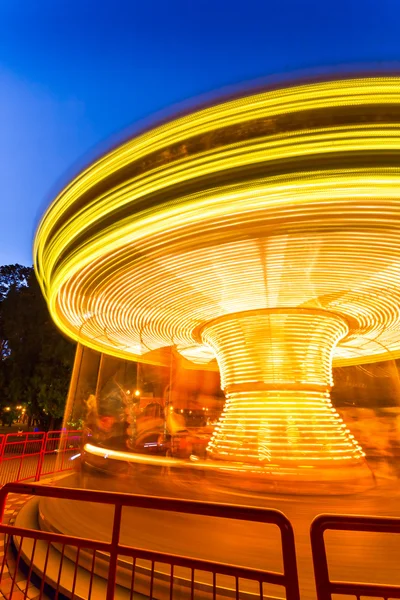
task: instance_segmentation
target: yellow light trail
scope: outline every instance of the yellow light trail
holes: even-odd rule
[[[301,466],[320,464],[345,464],[362,462],[363,452],[346,429],[329,401],[332,365],[344,365],[400,357],[400,168],[400,79],[394,76],[306,84],[260,93],[203,109],[165,124],[126,142],[87,168],[60,193],[43,217],[35,241],[35,268],[55,323],[68,335],[97,350],[124,358],[154,361],[150,352],[173,344],[184,356],[203,364],[217,358],[227,399],[225,410],[208,449],[214,458],[257,464],[283,462]]]

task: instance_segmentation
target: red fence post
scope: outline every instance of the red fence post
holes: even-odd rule
[[[4,454],[5,448],[5,438],[4,434],[1,434],[0,441],[0,469],[1,469],[3,461]]]
[[[113,600],[115,592],[116,578],[118,555],[118,551],[120,531],[122,511],[122,506],[119,502],[115,504],[113,526],[111,544],[110,556],[106,600]]]
[[[318,517],[315,518],[311,525],[311,536],[312,554],[314,571],[314,575],[317,594],[317,600],[331,600],[332,596],[331,596],[329,575],[326,551],[324,540],[324,533],[325,529],[323,521]]]
[[[23,461],[26,451],[27,437],[29,434],[30,433],[26,433],[24,442],[23,451],[21,455],[20,454],[20,459],[18,473],[16,479],[17,483],[20,479],[20,475],[22,467]]]
[[[44,460],[46,445],[47,447],[47,434],[48,436],[47,432],[42,438],[41,448],[40,451],[37,468],[34,481],[39,481],[41,476],[42,468]]]
[[[293,528],[290,522],[287,519],[285,525],[280,527],[283,559],[283,568],[286,581],[286,597],[295,600],[300,600],[299,579],[298,581],[297,561],[295,547],[295,541]]]
[[[348,596],[360,598],[365,597],[400,599],[400,585],[391,585],[330,580],[327,556],[324,538],[324,534],[326,530],[379,533],[392,533],[400,534],[400,518],[384,517],[371,517],[352,515],[328,515],[317,516],[312,523],[310,532],[315,579],[317,594],[317,600],[332,600],[332,595]]]
[[[59,438],[59,445],[58,447],[61,454],[61,461],[59,470],[62,471],[64,470],[64,462],[65,454],[67,450],[67,446],[69,437],[69,431],[62,431]]]

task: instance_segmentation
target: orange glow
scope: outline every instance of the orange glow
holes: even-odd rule
[[[347,334],[349,328],[343,317],[324,311],[297,308],[280,310],[247,312],[226,316],[208,324],[201,331],[202,341],[214,349],[220,368],[222,385],[227,399],[221,419],[214,432],[209,448],[212,458],[260,463],[315,465],[315,461],[356,461],[365,455],[354,440],[330,402],[329,391],[332,384],[331,371],[331,357],[337,342]]]
[[[172,121],[126,142],[87,168],[56,199],[43,218],[35,240],[35,268],[55,323],[68,335],[89,347],[115,356],[153,362],[151,352],[171,345],[195,364],[211,366],[218,362],[228,402],[208,449],[214,458],[265,464],[275,461],[303,466],[358,463],[364,455],[330,404],[331,367],[400,357],[400,171],[397,165],[400,146],[400,78],[374,77],[362,79],[312,83],[260,93],[216,105]]]

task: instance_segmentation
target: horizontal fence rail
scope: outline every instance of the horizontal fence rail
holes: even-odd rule
[[[43,476],[72,469],[73,465],[71,461],[80,451],[82,431],[50,431],[46,434],[46,438],[44,442],[41,460],[40,476]]]
[[[82,431],[63,431],[9,433],[0,437],[0,486],[6,483],[33,480],[38,481],[41,476],[73,469],[73,464],[71,460],[79,451],[82,435]]]
[[[21,598],[21,588],[17,586],[23,570],[26,587],[23,597],[28,598],[28,589],[35,577],[39,589],[36,598],[44,598],[46,589],[55,598],[82,598],[106,600],[117,597],[132,600],[140,595],[159,600],[173,600],[177,597],[204,600],[264,600],[271,597],[266,591],[265,585],[279,586],[288,600],[300,600],[294,536],[291,524],[283,514],[276,510],[117,493],[43,486],[32,483],[17,483],[72,469],[81,452],[82,432],[61,430],[35,433],[12,433],[0,436],[0,486],[0,514],[2,518],[8,493],[111,505],[114,510],[111,541],[97,540],[67,535],[61,533],[0,524],[0,533],[5,539],[4,553],[0,560],[0,585],[4,577],[8,578],[8,598]],[[129,507],[243,521],[273,524],[279,528],[280,542],[276,547],[283,560],[283,573],[179,555],[136,547],[134,538],[129,545],[122,543],[120,537],[122,514],[124,507]],[[329,530],[400,534],[400,518],[330,515],[319,515],[311,525],[311,544],[317,600],[332,600],[336,597],[400,599],[400,585],[393,585],[331,580],[324,535]],[[12,551],[12,568],[6,569],[7,556]]]
[[[324,537],[324,533],[329,530],[342,531],[351,531],[375,533],[400,533],[400,518],[352,516],[342,515],[321,515],[315,518],[311,526],[311,539],[312,553],[317,594],[317,600],[333,600],[333,595],[350,596],[358,598],[367,597],[389,599],[400,599],[400,585],[391,585],[336,581],[330,581],[327,555]]]
[[[50,584],[57,599],[61,593],[68,596],[111,600],[116,597],[133,599],[139,593],[149,598],[190,598],[199,597],[213,599],[220,597],[262,600],[266,597],[263,584],[271,584],[279,586],[285,590],[287,600],[300,600],[294,537],[291,524],[281,511],[221,504],[118,493],[25,484],[8,484],[0,490],[0,509],[3,516],[7,494],[12,493],[113,505],[114,509],[111,542],[99,541],[45,531],[40,531],[0,524],[0,533],[6,536],[6,556],[10,543],[14,545],[16,555],[14,572],[10,574],[13,582],[22,562],[29,571],[26,586],[33,570],[41,571],[41,595],[46,584]],[[283,560],[283,573],[170,554],[136,547],[134,538],[131,545],[122,544],[120,538],[122,511],[124,507],[130,507],[226,519],[227,523],[232,520],[272,524],[279,528],[281,542],[278,548]]]

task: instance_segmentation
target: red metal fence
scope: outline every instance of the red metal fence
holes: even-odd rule
[[[0,590],[4,576],[8,578],[7,598],[28,598],[28,591],[34,578],[39,582],[37,598],[44,598],[46,585],[50,586],[52,597],[89,598],[110,600],[116,596],[131,600],[139,594],[152,598],[171,600],[178,597],[207,599],[230,598],[249,600],[263,599],[269,595],[264,587],[269,584],[279,586],[285,590],[287,600],[300,600],[293,529],[287,518],[280,511],[266,509],[106,492],[43,486],[32,483],[6,483],[12,481],[39,480],[41,476],[69,470],[74,466],[73,459],[79,457],[82,433],[78,431],[53,431],[46,433],[29,433],[0,435],[0,486],[0,516],[3,516],[7,494],[14,493],[106,504],[114,506],[114,515],[111,542],[70,536],[52,532],[0,524],[0,536],[5,536],[4,553],[0,553]],[[274,524],[280,531],[280,552],[283,559],[283,573],[142,549],[132,544],[122,544],[120,538],[122,512],[124,506],[218,518]],[[311,527],[311,543],[317,600],[332,600],[337,597],[400,599],[400,585],[392,585],[330,580],[324,532],[329,530],[380,533],[400,533],[400,518],[322,515],[314,520]],[[8,555],[12,547],[13,553],[12,566],[5,570]],[[25,592],[20,589],[21,568],[26,586]]]
[[[79,450],[82,432],[78,431],[51,431],[46,433],[40,432],[9,433],[0,437],[0,485],[10,482],[26,481],[31,479],[38,481],[42,475],[64,471],[72,468],[73,464],[70,460]]]
[[[0,534],[6,535],[6,545],[3,561],[3,567],[10,544],[14,544],[16,559],[11,573],[10,598],[13,593],[17,574],[23,563],[29,571],[26,582],[28,588],[32,571],[40,574],[41,587],[38,597],[42,597],[46,583],[51,586],[55,598],[62,594],[72,597],[112,600],[116,595],[132,599],[138,593],[150,598],[194,598],[195,593],[214,600],[219,597],[264,599],[265,595],[264,584],[271,584],[285,588],[287,600],[299,600],[299,590],[293,529],[287,518],[280,512],[275,510],[116,493],[45,486],[34,484],[7,484],[0,492],[0,510],[3,515],[7,496],[10,492],[45,497],[58,498],[113,505],[114,513],[111,540],[108,542],[0,524]],[[227,519],[227,524],[231,519],[272,524],[280,529],[281,548],[277,547],[283,558],[283,573],[257,569],[143,549],[135,547],[135,539],[129,546],[121,543],[120,538],[122,511],[124,507],[130,507]]]
[[[362,597],[382,598],[386,600],[400,598],[400,586],[379,584],[336,581],[330,581],[324,534],[326,530],[368,532],[373,533],[400,533],[400,518],[351,516],[337,515],[321,515],[316,517],[311,526],[311,541],[315,580],[318,600],[332,600],[332,595],[349,596],[355,597],[359,600]]]

